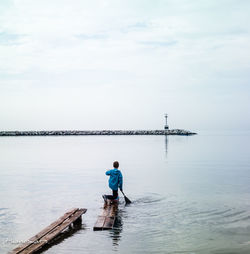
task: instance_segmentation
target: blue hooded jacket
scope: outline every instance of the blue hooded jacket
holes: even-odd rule
[[[121,191],[122,189],[123,181],[123,177],[121,171],[115,168],[107,171],[106,170],[106,175],[109,175],[110,176],[109,181],[109,187],[113,190],[118,190],[118,186],[119,187]]]

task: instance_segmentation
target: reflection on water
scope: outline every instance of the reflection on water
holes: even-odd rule
[[[166,156],[167,158],[168,148],[168,135],[165,135],[165,150]]]
[[[121,209],[119,207],[118,210],[116,218],[113,229],[110,232],[110,238],[111,236],[113,243],[114,248],[115,246],[118,247],[119,243],[120,239],[121,241],[122,233],[121,235],[123,228],[123,218],[122,220],[123,213]]]

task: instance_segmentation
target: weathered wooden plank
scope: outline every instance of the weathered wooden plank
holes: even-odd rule
[[[62,223],[66,218],[70,216],[78,210],[78,208],[73,208],[67,212],[57,220],[49,225],[49,226],[45,228],[37,234],[36,235],[32,237],[23,244],[14,249],[11,253],[16,254],[20,253],[20,252],[29,246],[33,244],[33,242],[39,241],[40,239],[41,238],[54,228],[58,226],[58,224]]]
[[[93,228],[95,230],[102,230],[103,226],[104,225],[106,216],[98,216],[97,220]]]
[[[111,205],[109,204],[104,204],[104,206],[102,212],[102,216],[106,216],[104,217],[109,216],[110,211],[111,207]]]
[[[118,203],[113,203],[115,204],[111,205],[111,208],[109,214],[110,217],[116,217],[117,212],[118,208]]]
[[[112,203],[111,202],[109,199],[106,204],[105,202],[103,207],[102,214],[99,216],[98,217],[96,222],[93,228],[93,230],[99,230],[112,229],[114,225],[116,215],[118,207],[118,202]]]
[[[70,217],[65,220],[65,221],[56,228],[55,227],[52,231],[47,234],[42,238],[40,240],[37,244],[34,244],[28,248],[23,251],[22,254],[27,254],[34,253],[40,249],[46,244],[48,243],[61,233],[63,231],[72,223],[77,219],[84,213],[86,212],[86,209],[80,209]]]
[[[103,229],[112,229],[114,225],[115,220],[118,207],[118,203],[112,203],[114,204],[110,204],[110,209],[108,215],[105,220],[103,227]]]
[[[102,229],[104,230],[108,229],[112,229],[114,224],[115,218],[116,217],[106,217],[105,220],[104,224]]]
[[[87,209],[81,209],[75,208],[66,213],[61,217],[36,235],[28,240],[27,243],[14,249],[11,253],[12,254],[29,254],[34,253],[52,240],[64,230],[72,223],[76,221],[81,215],[87,211]]]

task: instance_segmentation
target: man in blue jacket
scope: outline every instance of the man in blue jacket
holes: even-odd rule
[[[110,176],[109,181],[109,187],[112,189],[113,195],[103,195],[104,200],[106,201],[107,199],[114,200],[119,200],[118,193],[118,187],[122,192],[123,178],[121,171],[117,168],[119,168],[119,162],[117,161],[116,160],[113,164],[114,169],[113,169],[106,171],[106,175],[108,175]]]

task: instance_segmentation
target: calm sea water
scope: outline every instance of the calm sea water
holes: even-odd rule
[[[88,208],[87,213],[83,217],[83,226],[75,232],[68,232],[62,240],[44,252],[48,254],[65,253],[178,253],[211,253],[215,254],[250,253],[250,132],[238,133],[209,133],[202,132],[195,136],[79,136],[57,137],[0,137],[0,253],[5,253],[17,246],[19,241],[25,241],[73,207]],[[105,171],[111,168],[113,160],[118,160],[124,176],[124,191],[133,202],[130,206],[125,206],[122,197],[115,229],[108,231],[92,231],[93,226],[103,204],[101,195],[109,192]]]

